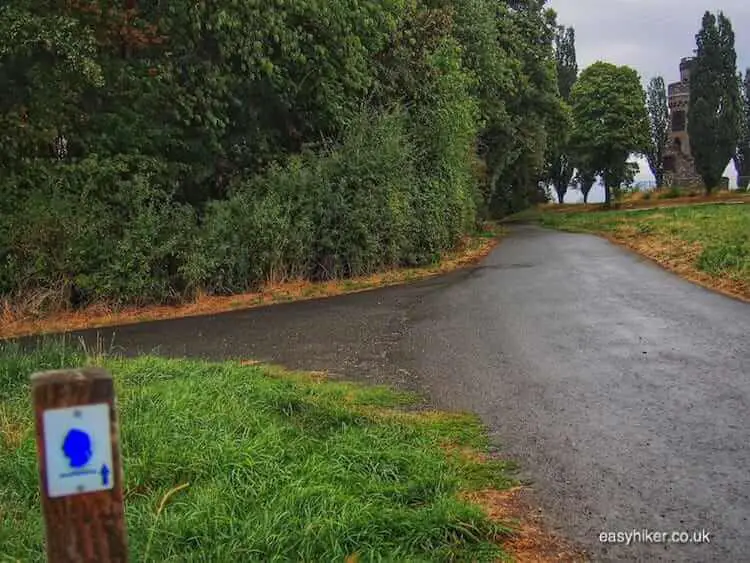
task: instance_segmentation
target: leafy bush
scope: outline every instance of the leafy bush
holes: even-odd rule
[[[226,292],[246,290],[266,281],[302,277],[320,279],[367,274],[380,268],[421,262],[435,249],[447,249],[451,241],[431,241],[427,245],[415,235],[423,228],[424,206],[440,204],[429,200],[420,192],[424,185],[417,176],[414,152],[405,128],[406,117],[403,112],[396,111],[382,115],[362,114],[350,124],[340,146],[317,153],[307,153],[292,159],[284,167],[274,166],[264,175],[235,181],[230,199],[209,204],[192,252],[188,254],[182,270],[190,286],[203,287],[211,292]],[[438,223],[447,215],[445,207],[438,209]]]
[[[94,299],[135,302],[164,299],[180,290],[176,274],[176,258],[194,227],[193,212],[189,207],[177,204],[171,199],[168,167],[158,160],[136,157],[101,159],[93,157],[74,164],[36,162],[25,173],[10,177],[6,183],[15,185],[17,209],[7,216],[2,233],[0,252],[5,265],[1,288],[5,293],[54,288],[58,288],[56,306]]]
[[[188,288],[203,289],[213,293],[228,293],[250,289],[276,274],[284,277],[298,273],[294,267],[304,269],[305,260],[310,254],[313,234],[309,216],[304,215],[292,199],[286,199],[293,186],[301,191],[310,185],[303,180],[307,172],[295,164],[283,169],[288,173],[279,184],[287,193],[270,191],[260,194],[249,191],[236,193],[226,200],[209,203],[190,251],[185,254],[181,270]]]

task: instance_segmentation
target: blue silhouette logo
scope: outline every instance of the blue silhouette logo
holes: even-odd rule
[[[90,436],[86,432],[76,429],[72,429],[67,434],[63,443],[63,452],[68,459],[71,468],[81,468],[88,464],[91,459],[93,454],[92,443]]]

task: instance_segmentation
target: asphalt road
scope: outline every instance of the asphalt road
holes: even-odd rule
[[[695,286],[628,252],[594,236],[559,233],[521,225],[479,267],[413,285],[359,294],[200,318],[157,322],[99,332],[101,338],[127,354],[151,352],[172,356],[256,358],[298,368],[324,370],[346,377],[422,390],[437,407],[478,412],[504,454],[519,461],[550,524],[588,549],[594,561],[750,561],[750,306]],[[649,544],[609,545],[599,543],[599,533],[634,531],[709,531],[710,544],[682,545]],[[77,333],[91,342],[95,333]]]

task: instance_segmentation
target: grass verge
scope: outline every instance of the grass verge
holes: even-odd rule
[[[105,304],[96,304],[79,311],[66,311],[50,314],[38,313],[33,305],[27,306],[7,300],[0,300],[0,340],[38,334],[57,333],[82,329],[131,324],[142,322],[204,315],[294,301],[327,297],[358,292],[420,280],[449,272],[475,263],[486,257],[497,244],[503,232],[503,228],[488,224],[481,233],[464,239],[456,250],[444,254],[438,262],[424,267],[395,269],[363,277],[319,283],[301,280],[267,284],[261,291],[232,296],[214,296],[200,295],[192,302],[180,305],[114,308]]]
[[[32,414],[29,404],[28,375],[34,371],[98,363],[114,373],[118,395],[125,474],[126,513],[132,561],[489,561],[507,557],[497,545],[510,531],[469,498],[480,491],[509,489],[513,484],[511,465],[486,455],[488,442],[483,427],[475,416],[421,411],[410,408],[418,398],[383,388],[325,381],[320,375],[291,373],[246,361],[215,363],[147,357],[130,360],[100,357],[88,360],[68,344],[47,342],[35,351],[22,352],[14,343],[0,343],[0,560],[42,561],[44,556]]]
[[[750,301],[750,206],[741,204],[718,204],[631,211],[611,211],[591,213],[542,213],[539,220],[545,226],[576,232],[588,232],[603,235],[612,241],[634,250],[650,258],[670,270],[692,281],[734,297]]]

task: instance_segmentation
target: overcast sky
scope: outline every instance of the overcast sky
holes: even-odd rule
[[[707,9],[713,12],[723,11],[732,22],[736,37],[736,47],[738,58],[738,70],[744,71],[750,63],[750,0],[724,0],[720,2],[701,0],[550,0],[547,4],[557,12],[559,24],[575,27],[578,63],[581,70],[592,63],[600,60],[633,67],[639,72],[645,85],[653,76],[660,75],[669,83],[679,80],[679,62],[682,57],[692,56],[695,46],[695,36],[700,28],[702,16]],[[644,162],[638,179],[653,179]],[[730,176],[735,176],[734,169],[731,165]],[[571,194],[574,202],[579,194]]]

